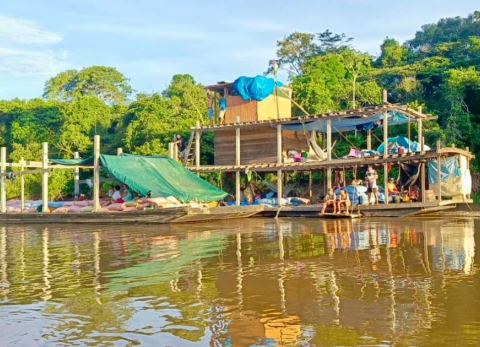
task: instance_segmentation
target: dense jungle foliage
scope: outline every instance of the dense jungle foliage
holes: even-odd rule
[[[343,34],[335,34],[327,30],[319,34],[294,32],[277,42],[277,55],[281,67],[289,71],[289,81],[294,89],[294,98],[308,113],[318,113],[378,104],[382,101],[382,89],[388,89],[390,102],[409,104],[437,116],[439,120],[426,123],[426,142],[432,145],[439,139],[446,143],[463,147],[468,146],[476,154],[480,148],[480,16],[478,11],[465,18],[460,17],[441,19],[438,23],[424,25],[412,39],[403,43],[387,37],[381,45],[381,55],[376,57],[354,50],[354,40]],[[42,141],[50,143],[50,157],[71,158],[75,150],[85,157],[91,153],[93,134],[100,134],[102,138],[102,153],[113,153],[116,147],[123,147],[126,152],[141,154],[166,154],[169,142],[174,134],[181,133],[188,139],[189,130],[197,120],[206,121],[207,98],[203,87],[189,75],[175,75],[165,91],[152,94],[135,93],[124,75],[112,67],[92,66],[79,71],[69,70],[61,73],[46,82],[42,99],[0,101],[0,119],[1,145],[7,146],[10,160],[40,159]],[[71,174],[67,172],[56,172],[50,176],[52,199],[68,192],[71,186]],[[346,143],[341,137],[336,151],[347,151],[350,142],[362,146],[364,139],[350,134]],[[27,181],[26,191],[35,196],[39,191],[39,177],[31,176]],[[203,159],[211,160],[212,136],[205,136]],[[18,182],[10,182],[9,197],[18,196]],[[474,170],[480,171],[480,161],[476,160]],[[303,111],[296,109],[297,116]]]

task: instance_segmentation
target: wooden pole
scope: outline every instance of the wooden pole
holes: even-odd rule
[[[442,201],[441,192],[441,157],[440,153],[441,145],[440,141],[437,141],[437,180],[438,184],[437,189],[437,194],[438,202],[440,202]]]
[[[371,150],[372,148],[372,131],[373,130],[369,129],[367,131],[367,150]]]
[[[116,155],[118,156],[122,156],[123,154],[123,149],[122,147],[118,147],[116,151]]]
[[[77,167],[75,167],[74,172],[74,194],[75,198],[78,198],[80,194],[80,190],[79,175],[79,168]],[[79,152],[74,152],[74,159],[79,159]]]
[[[282,154],[283,145],[282,144],[282,125],[278,123],[277,128],[277,164],[281,165],[283,161]],[[277,200],[278,206],[282,206],[283,190],[283,179],[282,170],[279,168],[277,171]]]
[[[332,128],[331,119],[328,119],[327,122],[326,134],[327,136],[327,161],[331,161],[332,159]],[[332,169],[328,167],[327,172],[327,189],[333,188],[332,187]]]
[[[425,162],[423,162],[419,165],[421,165],[421,199],[422,203],[425,203],[426,201],[426,183]]]
[[[25,181],[23,172],[24,170],[25,161],[23,157],[22,157],[20,161],[20,187],[21,193],[20,191],[21,199],[21,206],[20,204],[21,211],[22,213],[25,209]]]
[[[42,211],[43,213],[47,213],[49,211],[48,206],[48,151],[48,144],[49,143],[46,142],[42,143]]]
[[[388,113],[384,112],[383,126],[384,146],[384,150],[383,157],[385,160],[388,156]],[[384,172],[384,188],[385,204],[389,204],[388,187],[388,166],[386,162],[385,162],[383,166]]]
[[[5,213],[7,209],[6,206],[6,175],[5,177],[6,171],[6,147],[1,147],[0,152],[0,162],[1,160],[0,167],[1,174],[0,181],[0,209],[2,213]]]
[[[309,174],[309,198],[310,202],[311,202],[313,194],[312,189],[312,172],[310,169]]]
[[[424,151],[423,134],[423,123],[422,119],[418,119],[417,124],[418,122],[418,141],[420,145],[420,151],[423,155]]]
[[[388,102],[388,91],[385,89],[383,89],[382,94],[383,104],[387,104]]]
[[[236,191],[235,195],[236,199],[236,206],[240,206],[241,200],[240,177],[241,173],[239,167],[241,164],[241,158],[240,137],[240,127],[237,125],[235,130],[235,165],[237,166],[236,173],[236,183],[235,181]],[[240,118],[241,117],[237,116],[236,121],[237,124],[240,122]]]
[[[198,170],[199,166],[200,168],[200,135],[201,137],[200,128],[200,123],[201,122],[197,121],[195,131],[195,164]],[[198,173],[200,171],[197,171],[197,175]],[[186,152],[185,155],[188,155]]]
[[[100,195],[99,197],[100,189],[100,136],[95,134],[94,139],[94,165],[93,188],[93,208],[94,212],[98,212],[100,209]]]

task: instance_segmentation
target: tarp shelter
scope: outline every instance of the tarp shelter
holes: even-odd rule
[[[276,87],[282,87],[283,83],[279,82],[275,82],[273,79],[262,76],[250,77],[241,76],[233,82],[233,90],[234,94],[239,95],[243,100],[248,101],[252,100],[261,101],[265,99],[274,93]]]
[[[177,162],[167,157],[153,157],[129,155],[118,156],[112,155],[101,155],[101,164],[107,170],[118,180],[123,183],[128,185],[132,190],[143,196],[151,192],[152,197],[165,197],[172,196],[182,202],[196,201],[199,202],[206,202],[219,201],[228,195],[227,193],[205,181],[185,168]]]
[[[363,131],[383,126],[384,113],[380,113],[368,117],[336,118],[331,119],[332,129],[332,133],[352,131],[356,130]],[[283,129],[287,131],[312,131],[314,130],[318,132],[326,133],[327,129],[327,117],[315,120],[309,120],[305,122],[300,122],[292,124],[287,124],[283,125]],[[390,111],[388,113],[388,125],[391,126],[404,124],[408,124],[408,117],[398,112]]]
[[[126,155],[121,156],[109,155],[101,155],[100,157],[102,166],[119,181],[128,185],[130,189],[142,196],[146,196],[150,191],[152,197],[167,197],[172,196],[182,202],[186,202],[195,201],[204,203],[221,200],[229,194],[212,185],[191,172],[175,161],[166,157],[154,156],[150,157],[146,156]],[[92,165],[94,160],[90,157],[85,159],[51,159],[52,163],[56,164],[73,166],[82,165]]]
[[[472,182],[470,171],[468,166],[467,157],[460,155],[451,157],[443,158],[441,162],[441,192],[442,196],[450,197],[454,196],[471,194]],[[433,160],[428,163],[428,181],[430,186],[434,191],[438,190],[437,160]]]
[[[403,136],[398,136],[394,137],[388,138],[388,147],[394,149],[399,147],[403,147],[407,151],[416,153],[421,151],[421,148],[419,143],[415,141],[410,140],[407,138]],[[383,154],[384,150],[384,144],[382,143],[377,149],[377,151],[381,154]],[[426,145],[424,145],[424,150],[429,151],[430,147]],[[396,153],[396,151],[394,150],[389,150],[389,153]]]

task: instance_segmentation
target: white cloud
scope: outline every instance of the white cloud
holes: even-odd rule
[[[67,67],[66,58],[68,52],[55,49],[55,45],[62,41],[62,36],[57,33],[42,29],[34,22],[14,17],[0,16],[0,71],[2,74],[16,77],[23,76],[51,76]]]
[[[62,40],[62,36],[56,33],[41,29],[35,22],[14,17],[2,16],[0,14],[0,43],[9,43],[17,45],[21,44],[30,45],[47,45],[59,43]]]

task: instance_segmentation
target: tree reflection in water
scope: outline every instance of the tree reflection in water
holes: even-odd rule
[[[81,227],[1,227],[0,232],[0,329],[5,332],[2,340],[9,344],[47,343],[52,344],[135,344],[241,346],[310,344],[315,345],[349,345],[387,343],[431,345],[454,343],[459,344],[480,343],[480,311],[478,261],[475,244],[479,236],[474,220],[340,220],[290,219],[281,220],[256,219],[224,223],[169,226]]]

